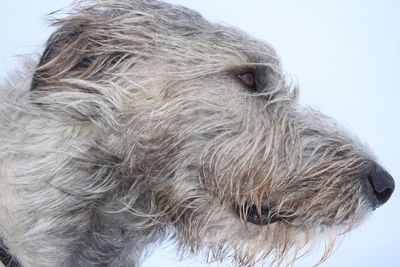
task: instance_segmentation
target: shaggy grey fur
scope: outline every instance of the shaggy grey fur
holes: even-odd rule
[[[237,29],[208,22],[193,10],[152,0],[78,2],[69,16],[53,21],[57,29],[48,42],[40,62],[27,63],[26,69],[1,86],[0,127],[0,235],[11,252],[24,267],[89,266],[139,266],[150,245],[166,238],[172,238],[181,253],[203,253],[207,261],[231,259],[236,266],[251,266],[255,261],[265,259],[271,264],[290,263],[324,234],[329,234],[326,258],[332,249],[335,236],[358,225],[375,206],[365,176],[375,164],[373,154],[353,136],[330,118],[316,111],[299,106],[297,99],[298,90],[286,82],[276,54],[268,44],[253,38]]]

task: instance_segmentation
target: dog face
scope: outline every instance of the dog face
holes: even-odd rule
[[[348,231],[361,222],[369,212],[388,200],[394,189],[394,180],[375,161],[372,153],[358,140],[332,119],[316,111],[300,106],[297,100],[298,90],[288,85],[276,54],[271,46],[236,29],[208,22],[192,10],[155,1],[133,1],[107,2],[79,7],[71,16],[56,21],[57,31],[50,37],[45,51],[35,71],[30,89],[32,102],[42,110],[73,121],[83,123],[97,143],[98,153],[90,152],[94,163],[102,153],[113,159],[115,176],[110,175],[109,179],[127,178],[112,182],[109,191],[125,193],[115,198],[122,203],[129,203],[126,210],[140,211],[150,221],[171,226],[180,247],[196,252],[205,251],[210,260],[232,257],[238,265],[251,265],[255,260],[273,255],[278,263],[292,253],[296,254],[313,239],[328,229],[335,233]]]

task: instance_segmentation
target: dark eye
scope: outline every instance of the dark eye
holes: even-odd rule
[[[255,90],[256,88],[256,79],[254,73],[250,72],[245,72],[241,74],[240,73],[239,78],[244,85],[250,89]]]

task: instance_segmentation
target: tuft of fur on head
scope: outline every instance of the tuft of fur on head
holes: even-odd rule
[[[359,141],[331,119],[315,111],[299,106],[295,92],[286,82],[276,54],[269,45],[253,38],[237,29],[208,22],[197,13],[186,8],[152,0],[79,1],[67,17],[53,20],[53,25],[58,28],[50,38],[36,68],[25,77],[11,81],[2,88],[0,115],[0,185],[15,195],[1,211],[1,233],[13,254],[26,266],[138,266],[149,245],[168,236],[172,237],[181,253],[205,253],[207,262],[230,259],[238,266],[251,266],[257,261],[270,257],[270,263],[278,265],[292,262],[326,232],[333,233],[327,244],[326,258],[331,252],[336,234],[348,231],[359,224],[372,208],[363,194],[359,173],[366,169],[373,156]],[[279,216],[285,219],[270,225],[256,225],[245,221],[250,208],[255,206],[260,216],[264,205],[270,208],[270,217]],[[257,76],[257,90],[249,90],[238,79],[239,74],[250,71]]]

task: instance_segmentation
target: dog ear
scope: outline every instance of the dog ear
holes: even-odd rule
[[[82,55],[82,52],[85,48],[85,41],[82,33],[78,31],[65,32],[67,31],[65,29],[61,28],[50,36],[46,44],[46,47],[43,53],[33,76],[30,91],[45,91],[51,89],[49,88],[55,89],[60,85],[59,83],[60,79],[76,76],[76,75],[81,76],[90,65],[90,60]]]
[[[64,88],[62,80],[68,78],[84,78],[90,75],[95,63],[88,51],[92,51],[90,48],[91,44],[88,40],[88,35],[81,29],[83,28],[78,26],[73,28],[62,27],[52,34],[46,43],[46,47],[41,57],[33,76],[30,91],[37,91],[60,90]]]

